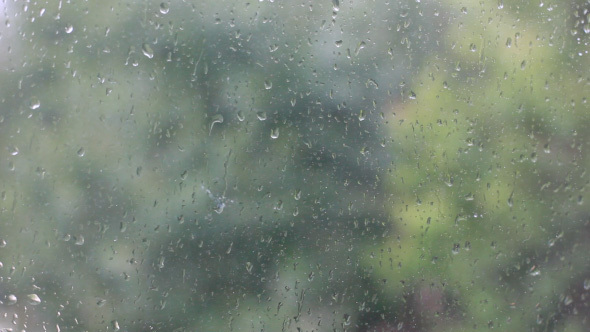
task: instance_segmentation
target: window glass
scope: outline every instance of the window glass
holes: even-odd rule
[[[589,185],[590,5],[587,1],[417,0],[301,0],[31,1],[3,0],[0,7],[0,331],[342,331],[586,331],[590,329],[590,230]]]

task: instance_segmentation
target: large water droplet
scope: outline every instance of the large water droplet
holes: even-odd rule
[[[73,25],[72,24],[68,24],[65,28],[65,32],[68,34],[72,33],[74,29]]]

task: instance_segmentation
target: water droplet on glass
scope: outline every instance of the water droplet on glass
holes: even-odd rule
[[[68,34],[72,33],[74,29],[73,25],[72,24],[68,24],[65,28],[65,32]]]
[[[238,120],[241,122],[245,120],[245,117],[242,111],[238,111],[237,116]]]
[[[32,97],[29,102],[29,108],[33,110],[38,109],[40,106],[40,100],[36,97]]]
[[[296,190],[295,194],[294,195],[295,200],[299,200],[301,197],[301,190]]]
[[[258,112],[257,113],[257,118],[261,121],[263,121],[267,119],[267,115],[266,112],[262,111]]]
[[[146,43],[145,42],[142,46],[142,51],[145,56],[151,59],[152,58],[154,57],[154,52],[150,45]]]
[[[19,154],[19,149],[15,146],[13,146],[9,148],[9,151],[10,155],[15,156]]]
[[[169,5],[166,3],[162,2],[159,7],[160,13],[165,15],[166,14],[169,12]]]
[[[339,10],[339,0],[332,0],[333,10],[334,12],[338,12]]]
[[[272,139],[277,139],[279,136],[279,128],[274,128],[276,129],[271,129],[271,133],[270,135]]]
[[[339,40],[335,42],[336,47],[341,47],[343,43],[343,41],[341,40]]]
[[[546,143],[544,146],[544,148],[543,148],[545,153],[550,153],[551,151],[549,144],[550,143]]]
[[[477,46],[473,43],[471,44],[470,45],[470,50],[471,52],[475,52],[477,50]]]
[[[410,91],[410,93],[409,98],[413,100],[416,99],[416,94],[412,91]]]
[[[83,236],[81,235],[77,235],[79,236],[75,236],[75,245],[81,246],[83,245],[85,241]]]
[[[364,110],[360,110],[359,115],[358,117],[359,121],[364,121],[366,116],[365,117],[365,113]]]
[[[2,248],[6,247],[7,243],[6,240],[5,240],[1,238],[0,239],[0,248]]]
[[[569,295],[567,295],[564,299],[564,301],[563,301],[566,306],[568,306],[573,303],[573,300],[571,296]]]
[[[253,266],[254,265],[250,262],[246,262],[246,269],[248,273],[251,273]]]
[[[37,294],[29,294],[28,296],[27,294],[28,302],[31,305],[37,305],[41,303],[41,300]]]
[[[80,157],[83,157],[85,155],[85,151],[83,147],[82,147],[77,151],[77,155]]]
[[[585,279],[583,285],[584,289],[586,290],[590,290],[590,279]]]
[[[14,294],[10,294],[7,296],[7,300],[6,304],[8,305],[12,305],[17,303],[17,298]]]
[[[112,327],[114,331],[119,331],[120,329],[120,327],[118,321],[114,320],[111,323]]]
[[[271,82],[267,80],[264,83],[265,89],[268,90],[272,88],[272,82]]]
[[[211,134],[213,127],[216,123],[223,123],[224,119],[222,115],[221,114],[217,114],[213,116],[211,121],[209,135]]]

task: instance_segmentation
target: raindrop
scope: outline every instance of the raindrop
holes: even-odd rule
[[[75,236],[75,245],[81,246],[83,245],[85,241],[83,236],[81,235],[77,235],[79,236]]]
[[[343,41],[341,40],[339,40],[335,42],[336,47],[341,47],[343,43]]]
[[[237,116],[238,120],[241,122],[245,120],[245,117],[242,111],[238,111]]]
[[[366,117],[365,112],[365,111],[361,109],[359,113],[358,119],[360,120],[358,121],[364,121]]]
[[[416,99],[416,94],[412,91],[410,91],[410,93],[409,98],[413,100]]]
[[[72,33],[74,29],[73,25],[72,24],[68,24],[65,28],[65,32],[68,34]]]
[[[222,115],[221,114],[217,114],[212,117],[212,121],[211,121],[209,134],[210,136],[214,125],[217,123],[223,123],[224,119]]]
[[[113,330],[115,331],[119,331],[120,329],[120,327],[118,321],[114,320],[111,322]]]
[[[85,151],[83,147],[82,147],[77,151],[77,155],[80,157],[83,157],[85,155]]]
[[[17,297],[13,294],[9,294],[7,297],[7,303],[5,304],[9,305],[12,305],[17,303]]]
[[[294,195],[295,200],[299,200],[301,197],[301,190],[298,189],[298,191],[297,189]]]
[[[266,112],[262,111],[258,112],[257,113],[257,118],[261,121],[263,121],[267,119],[267,115]]]
[[[266,90],[270,90],[272,87],[272,82],[271,82],[267,80],[264,83],[265,88]]]
[[[338,12],[339,10],[339,0],[332,0],[333,10],[334,12]]]
[[[10,155],[15,156],[19,154],[19,149],[15,146],[13,146],[9,148],[9,151]]]
[[[583,284],[584,290],[590,290],[590,279],[585,279]]]
[[[33,110],[38,109],[40,106],[40,100],[36,97],[32,97],[29,101],[29,108]]]
[[[571,296],[569,295],[567,295],[564,299],[564,301],[563,301],[566,306],[568,306],[573,303],[573,300]]]
[[[470,51],[472,52],[476,52],[477,50],[477,46],[473,43],[471,44],[470,45]]]
[[[28,303],[31,305],[37,305],[41,303],[41,300],[37,294],[30,294],[26,296],[28,297]]]
[[[0,239],[0,248],[2,248],[6,247],[7,243],[6,240],[5,240],[1,238]]]
[[[169,5],[166,3],[162,2],[159,7],[160,13],[165,15],[166,14],[169,12]]]
[[[143,43],[142,47],[142,51],[145,56],[151,59],[152,58],[154,57],[154,52],[150,45],[146,43]]]
[[[271,129],[271,133],[270,135],[272,139],[277,139],[279,136],[279,128],[274,128],[276,129]]]

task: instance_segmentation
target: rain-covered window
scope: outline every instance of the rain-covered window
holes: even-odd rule
[[[415,0],[191,0],[141,1],[3,0],[0,7],[0,330],[7,331],[500,331],[588,331],[590,327],[590,129],[590,5],[589,1]]]

